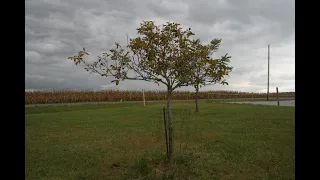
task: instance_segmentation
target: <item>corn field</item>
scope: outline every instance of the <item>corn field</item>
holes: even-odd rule
[[[142,101],[142,91],[125,91],[109,90],[107,91],[41,91],[25,92],[25,104],[40,104],[63,103],[90,102],[98,102],[107,101],[111,102],[120,101]],[[248,92],[228,91],[207,91],[205,92],[199,92],[198,97],[200,99],[225,99],[248,98],[266,98],[266,93],[252,93]],[[153,101],[166,100],[166,91],[145,91],[145,101]],[[174,91],[172,99],[175,100],[189,100],[194,99],[195,93],[187,91]],[[279,98],[289,97],[291,98],[296,96],[294,92],[284,92],[279,94]],[[270,93],[268,97],[274,98],[276,97],[276,93]]]

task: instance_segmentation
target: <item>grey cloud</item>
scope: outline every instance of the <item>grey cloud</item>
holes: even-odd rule
[[[147,7],[148,7],[157,15],[163,17],[170,17],[182,15],[186,14],[188,11],[189,6],[182,1],[157,1],[153,0],[148,2]]]
[[[294,75],[292,80],[293,69],[284,67],[294,64],[294,59],[289,57],[294,55],[294,1],[285,0],[279,1],[274,0],[264,1],[256,1],[252,0],[240,1],[233,0],[223,1],[189,0],[185,1],[177,0],[170,1],[158,0],[117,1],[109,0],[94,0],[90,1],[74,0],[59,1],[55,0],[26,0],[25,29],[26,89],[88,89],[95,90],[112,88],[121,89],[166,89],[153,83],[137,81],[124,81],[117,87],[110,82],[112,78],[105,78],[94,74],[90,75],[80,66],[75,66],[67,57],[75,54],[84,47],[90,52],[89,60],[94,60],[97,56],[113,47],[115,40],[125,46],[127,33],[130,37],[136,36],[136,29],[142,20],[155,20],[158,25],[170,20],[180,23],[184,29],[190,27],[196,34],[196,38],[200,38],[205,44],[214,38],[223,38],[219,51],[214,55],[218,57],[227,53],[232,56],[231,63],[235,68],[228,78],[229,86],[213,85],[202,88],[203,90],[218,89],[229,89],[251,91],[259,91],[266,88],[258,83],[267,80],[262,76],[266,71],[267,64],[266,57],[266,48],[267,44],[281,43],[284,48],[274,46],[272,53],[272,58],[278,61],[272,61],[272,66],[278,66],[272,73],[273,82],[279,83],[283,82],[288,84],[289,89],[294,89]],[[193,90],[192,86],[180,90]],[[254,75],[262,80],[250,78]]]
[[[255,73],[260,72],[265,69],[261,66],[255,65],[246,65],[244,66],[235,67],[231,73],[233,74],[231,75],[242,75],[250,73]]]
[[[294,32],[294,1],[236,1],[238,0],[230,1],[209,1],[201,0],[199,1],[190,1],[190,13],[188,17],[189,20],[204,24],[206,26],[220,26],[229,20],[230,23],[224,28],[227,30],[233,30],[236,36],[235,41],[240,42],[249,42],[253,40],[260,41],[265,44],[268,41],[274,43],[281,37],[283,39],[289,38]],[[270,36],[265,40],[261,39],[262,36]],[[227,36],[222,38],[228,38]],[[269,33],[272,32],[272,35]]]
[[[269,82],[270,86],[279,86],[281,87],[289,85],[294,85],[294,76],[292,75],[284,75],[278,76],[270,75],[269,78]],[[266,73],[255,76],[253,76],[249,79],[250,81],[249,85],[263,86],[267,86],[267,82],[268,76]]]
[[[69,10],[69,8],[64,8],[60,6],[58,7],[54,5],[56,3],[44,3],[40,1],[36,0],[31,0],[33,1],[26,1],[25,6],[25,13],[28,18],[31,18],[28,20],[32,21],[33,18],[33,22],[36,23],[43,21],[44,19],[49,17],[53,15],[60,15],[60,17],[65,19],[68,18],[72,18],[72,17],[74,14],[74,12]],[[38,21],[36,20],[37,18],[38,20]]]
[[[36,63],[40,61],[41,56],[38,52],[34,51],[26,51],[25,53],[26,63],[29,63],[29,59],[31,63],[34,62]]]
[[[84,81],[83,79],[75,79],[69,80],[54,78],[52,78],[48,76],[30,76],[26,75],[25,86],[26,89],[30,89],[53,90],[76,90],[80,88],[81,89],[91,89],[91,87],[89,83]]]
[[[25,69],[29,69],[30,73],[26,72],[26,78],[25,82],[26,86],[26,89],[36,89],[55,90],[53,89],[62,90],[68,90],[75,89],[73,90],[81,89],[90,90],[103,89],[100,87],[102,83],[110,82],[112,80],[93,75],[88,75],[82,68],[76,67],[68,67],[64,64],[60,65],[43,66],[40,64],[27,64]]]
[[[251,77],[249,80],[251,84],[259,85],[263,84],[267,82],[267,79],[268,75],[266,74],[258,74],[256,75]]]
[[[290,81],[295,80],[295,75],[293,74],[283,74],[285,75],[281,75],[277,77],[278,79],[285,80],[292,80]]]

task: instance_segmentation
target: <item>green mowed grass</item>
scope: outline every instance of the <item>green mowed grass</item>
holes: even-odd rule
[[[26,108],[25,115],[26,135],[26,179],[143,179],[241,179],[245,180],[254,179],[295,179],[295,167],[295,132],[294,107],[259,106],[232,104],[221,104],[204,101],[200,101],[200,113],[193,115],[191,119],[179,119],[179,109],[194,109],[194,102],[174,102],[172,106],[175,119],[175,142],[174,157],[171,164],[165,163],[165,146],[162,110],[163,104],[157,103],[148,103],[145,108],[140,104],[115,104],[48,107],[38,107]]]

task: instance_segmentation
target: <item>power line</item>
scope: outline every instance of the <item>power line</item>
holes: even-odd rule
[[[254,55],[247,55],[247,57],[254,57],[261,58],[265,58],[268,56]],[[273,55],[273,57],[289,57],[294,58],[294,56],[290,55]],[[244,56],[246,56],[245,54]]]

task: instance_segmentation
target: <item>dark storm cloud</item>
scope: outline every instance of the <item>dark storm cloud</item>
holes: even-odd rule
[[[85,71],[83,66],[76,66],[66,58],[75,54],[84,47],[90,52],[88,59],[93,60],[99,55],[113,47],[115,40],[121,44],[126,44],[126,33],[131,37],[136,35],[136,29],[142,20],[155,20],[157,24],[162,24],[168,21],[178,22],[185,28],[191,27],[197,38],[201,39],[205,44],[214,38],[222,38],[222,43],[218,52],[215,56],[219,56],[229,53],[232,57],[230,65],[234,66],[234,70],[227,79],[231,82],[229,86],[216,85],[204,87],[203,90],[216,89],[225,89],[251,91],[261,91],[266,88],[262,85],[265,77],[260,76],[266,73],[267,44],[272,44],[272,77],[273,83],[282,83],[289,89],[294,89],[294,1],[284,0],[260,1],[248,0],[244,1],[230,0],[222,0],[216,1],[200,0],[196,1],[190,0],[185,1],[179,0],[166,1],[162,0],[139,0],[135,1],[125,0],[118,1],[110,0],[93,0],[89,1],[75,0],[66,0],[62,1],[54,0],[27,0],[26,5],[25,24],[25,39],[26,89],[78,89],[92,89],[96,90],[103,89],[166,89],[162,86],[158,86],[153,83],[134,81],[121,82],[118,87],[110,83],[113,78],[104,78],[94,74],[90,75]],[[182,89],[192,90],[190,87]]]
[[[214,24],[224,26],[224,29],[235,35],[232,39],[236,44],[240,44],[244,43],[249,44],[255,41],[262,42],[259,44],[276,43],[281,39],[281,41],[290,37],[294,32],[294,1],[255,1],[251,0],[243,1],[234,0],[230,1],[208,1],[202,0],[198,1],[190,1],[188,20],[203,24],[206,26],[210,26]],[[218,30],[217,35],[224,36],[223,30]],[[225,39],[229,37],[221,37]],[[267,36],[269,37],[262,37]]]

